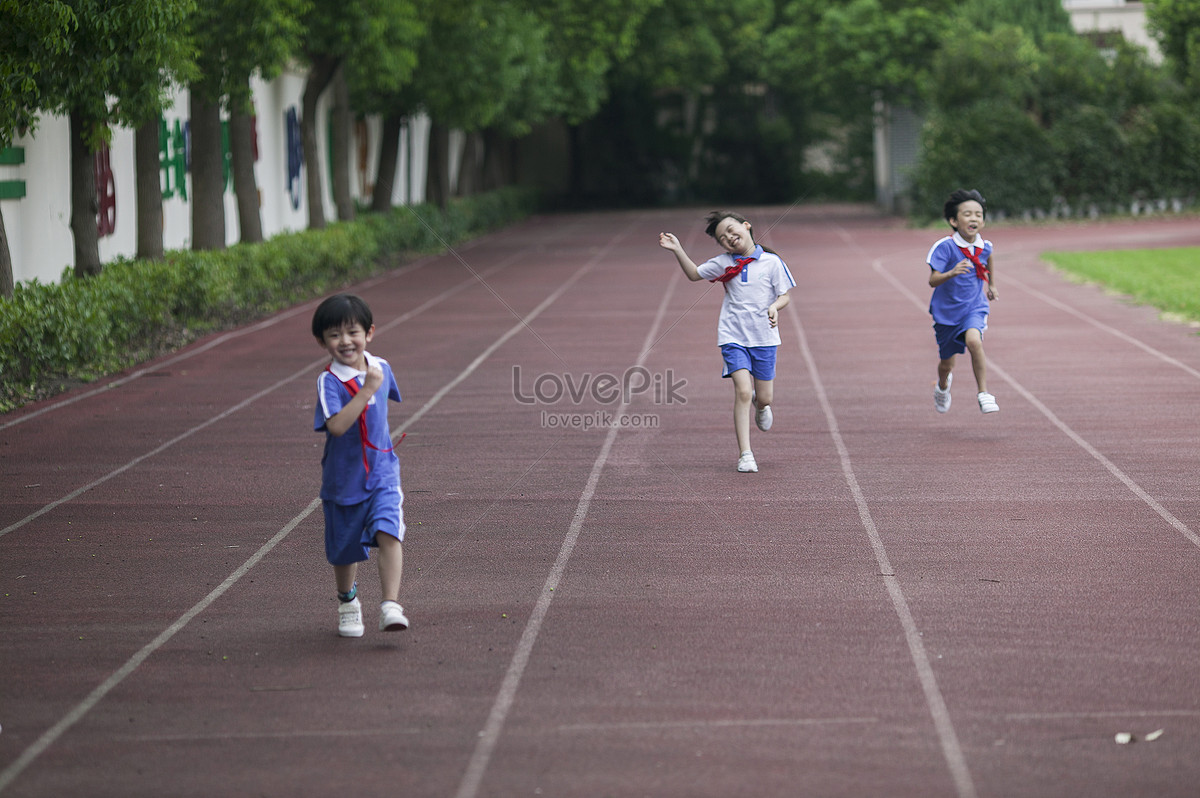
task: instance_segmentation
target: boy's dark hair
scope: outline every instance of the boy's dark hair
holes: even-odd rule
[[[974,200],[980,204],[986,218],[986,201],[979,191],[975,190],[958,189],[951,193],[944,206],[944,218],[948,221],[956,218],[959,206],[965,201]]]
[[[338,294],[326,298],[315,310],[312,320],[312,331],[315,338],[322,341],[326,330],[339,328],[346,324],[360,324],[364,330],[369,330],[373,323],[373,316],[367,304],[358,296],[350,294]]]
[[[717,210],[709,213],[705,218],[707,226],[705,230],[706,234],[715,239],[715,231],[718,224],[725,218],[731,218],[740,223],[749,222],[746,218],[737,212],[722,210]]]

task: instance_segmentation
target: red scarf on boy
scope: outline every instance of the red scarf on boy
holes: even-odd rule
[[[366,418],[367,408],[363,409],[357,420],[362,446],[362,456],[365,473],[369,475],[370,469],[367,454],[367,448],[384,453],[392,452],[395,448],[380,449],[369,441]],[[360,388],[354,376],[347,380],[339,380],[353,398]],[[337,375],[333,374],[331,367],[326,368],[337,380]]]
[[[971,253],[971,248],[967,247],[959,246],[960,251],[971,261],[975,268],[977,278],[987,282],[988,278],[988,272],[987,268],[981,261],[979,255],[982,251],[982,247],[975,247],[975,253]]]

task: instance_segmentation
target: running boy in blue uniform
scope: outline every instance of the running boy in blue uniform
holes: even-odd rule
[[[731,378],[734,388],[734,423],[739,455],[737,466],[738,472],[757,472],[758,467],[750,446],[749,411],[754,406],[756,424],[761,431],[769,431],[773,422],[772,400],[777,348],[781,342],[778,328],[778,313],[791,302],[787,292],[796,285],[787,267],[779,256],[755,243],[749,221],[739,214],[729,211],[714,211],[706,217],[706,232],[726,251],[699,265],[691,260],[674,234],[660,232],[659,245],[674,254],[685,275],[692,281],[707,280],[724,284],[724,297],[718,323],[718,341],[724,361],[723,377]]]
[[[387,400],[402,401],[390,364],[366,351],[375,329],[370,308],[357,296],[341,294],[329,297],[318,306],[312,320],[312,331],[319,344],[332,356],[332,363],[318,376],[314,430],[325,433],[321,497],[324,509],[326,558],[334,568],[338,594],[339,636],[362,637],[364,629],[356,579],[358,564],[369,559],[369,549],[377,546],[382,598],[379,623],[380,631],[406,630],[409,623],[398,600],[403,562],[402,543],[405,531],[399,460],[392,447],[387,415]]]
[[[983,334],[986,330],[990,306],[989,301],[998,298],[995,286],[993,244],[979,235],[985,224],[985,200],[978,191],[959,189],[952,193],[944,205],[944,217],[954,231],[953,235],[942,238],[930,249],[926,261],[930,268],[929,285],[934,289],[929,307],[939,350],[938,381],[934,393],[935,409],[940,413],[948,412],[951,402],[950,389],[955,356],[969,350],[978,391],[977,400],[982,413],[994,413],[999,409],[994,396],[987,391],[986,362],[983,347]]]

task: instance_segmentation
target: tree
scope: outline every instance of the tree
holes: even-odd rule
[[[68,39],[74,20],[70,7],[58,0],[0,0],[0,16],[4,21],[0,28],[0,150],[10,147],[16,135],[35,127],[42,101],[38,78],[41,72],[51,67],[68,45]],[[0,212],[0,295],[11,298],[14,288],[12,262],[2,212]]]
[[[1200,0],[1145,0],[1148,29],[1159,43],[1167,60],[1172,66],[1178,79],[1195,95],[1200,95]]]
[[[37,79],[44,109],[69,115],[71,135],[71,227],[74,239],[75,271],[80,275],[100,273],[96,187],[93,166],[94,153],[110,138],[110,124],[137,126],[160,113],[170,82],[190,77],[192,51],[184,24],[193,7],[193,0],[130,0],[116,5],[97,0],[63,0],[76,17],[68,39],[68,47]]]
[[[1070,18],[1061,0],[968,0],[957,9],[956,14],[966,27],[981,32],[990,32],[1002,26],[1013,26],[1021,29],[1039,46],[1048,34],[1073,34]]]
[[[382,38],[386,45],[380,52],[353,54],[347,63],[346,80],[350,105],[360,113],[374,113],[383,117],[383,121],[375,187],[372,197],[372,208],[378,212],[390,209],[398,161],[399,139],[404,120],[411,111],[412,97],[407,87],[417,66],[419,48],[427,33],[426,22],[415,14],[409,15],[395,15],[389,18],[390,31]]]
[[[261,220],[252,164],[249,119],[252,109],[249,78],[258,71],[266,81],[277,75],[299,46],[302,32],[300,18],[307,7],[307,0],[206,0],[191,17],[191,27],[197,49],[198,78],[189,85],[192,110],[191,142],[193,187],[193,247],[197,249],[223,248],[226,240],[224,198],[227,171],[223,156],[222,107],[230,111],[230,152],[238,154],[233,168],[243,240],[261,240]]]
[[[573,193],[579,193],[582,170],[583,151],[579,144],[579,123],[595,115],[608,96],[608,79],[612,68],[633,54],[645,16],[664,0],[525,0],[553,32],[549,56],[557,65],[559,95],[554,110],[570,127],[571,143],[569,184]],[[726,4],[727,19],[736,19],[736,6]]]
[[[303,97],[302,136],[306,165],[306,186],[309,209],[309,227],[322,229],[325,225],[323,194],[317,143],[317,108],[320,97],[345,67],[348,59],[373,66],[378,72],[378,85],[399,87],[410,64],[401,54],[422,29],[414,0],[363,0],[348,4],[341,0],[314,0],[303,20],[304,31],[302,48],[310,64]],[[334,151],[331,167],[336,175],[349,169],[349,152],[344,148]]]
[[[409,106],[422,108],[431,118],[426,195],[428,201],[445,206],[451,195],[449,176],[449,131],[453,127],[472,135],[496,121],[530,76],[522,69],[523,54],[534,53],[530,58],[535,60],[543,50],[544,24],[535,16],[512,5],[497,8],[486,0],[443,0],[426,7],[425,25],[438,35],[423,38],[418,52],[416,72],[407,93]]]

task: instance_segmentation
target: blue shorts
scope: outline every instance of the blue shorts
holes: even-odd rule
[[[774,379],[776,364],[776,346],[769,346],[747,347],[737,344],[722,344],[720,347],[724,363],[723,377],[730,377],[733,372],[742,369],[748,370],[754,378],[765,381]]]
[[[965,338],[966,332],[970,329],[978,329],[982,335],[987,330],[987,313],[974,313],[958,325],[947,325],[935,323],[933,326],[941,360],[947,360],[956,355],[966,351]]]
[[[359,504],[343,505],[328,501],[323,502],[325,522],[325,544],[327,560],[333,565],[348,565],[367,560],[369,556],[369,548],[378,546],[375,538],[377,533],[388,534],[403,542],[405,529],[402,506],[403,494],[398,486],[376,490],[369,499]]]

